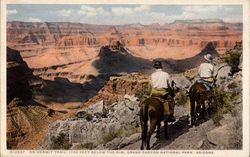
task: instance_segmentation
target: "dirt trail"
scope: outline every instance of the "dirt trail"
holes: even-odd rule
[[[176,106],[175,113],[177,121],[173,123],[169,123],[169,135],[170,139],[169,140],[165,140],[164,135],[164,129],[165,128],[161,127],[161,132],[159,140],[155,137],[156,133],[153,134],[151,140],[151,144],[150,142],[151,149],[156,150],[162,149],[166,150],[171,149],[169,150],[188,149],[210,149],[214,147],[214,145],[207,140],[207,137],[206,132],[207,132],[215,128],[211,119],[207,121],[202,123],[198,126],[194,128],[190,128],[188,119],[189,119],[187,108],[183,106]],[[139,150],[141,145],[141,140],[138,140],[138,141],[123,148],[125,150]],[[162,125],[163,127],[163,122]]]

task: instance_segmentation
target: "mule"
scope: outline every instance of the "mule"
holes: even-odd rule
[[[212,110],[211,102],[213,94],[213,90],[207,91],[205,85],[201,84],[203,83],[195,82],[190,88],[189,92],[190,106],[191,122],[191,126],[197,125],[198,115],[199,114],[204,121],[205,119],[206,108],[205,105],[205,101],[207,101],[208,105],[208,109],[209,115],[211,114]]]
[[[165,120],[164,121],[165,134],[165,138],[168,139],[169,139],[168,134],[168,122],[167,118],[164,119],[164,114],[163,103],[159,98],[155,97],[149,97],[140,103],[140,118],[142,134],[141,135],[142,141],[141,146],[141,150],[143,150],[145,146],[149,151],[150,147],[150,139],[156,128],[157,126],[157,133],[156,137],[158,138],[160,137],[160,133],[161,121]],[[150,125],[149,132],[148,130],[148,120]]]
[[[160,133],[161,121],[164,121],[164,126],[165,132],[164,131],[165,136],[165,139],[169,139],[168,132],[168,116],[167,114],[164,118],[164,111],[163,104],[169,102],[166,100],[162,101],[161,98],[152,96],[154,97],[150,97],[142,101],[139,106],[140,106],[140,118],[142,134],[141,136],[142,138],[141,149],[143,150],[146,145],[147,150],[148,149],[150,149],[150,139],[152,135],[156,128],[157,126],[157,132],[156,137],[158,138],[160,137]],[[168,86],[167,91],[169,96],[173,97],[171,98],[173,99],[175,95],[175,93],[179,91],[179,88],[176,87],[176,83],[173,81],[172,80],[171,85],[169,83]],[[148,130],[148,120],[150,125],[149,132]]]

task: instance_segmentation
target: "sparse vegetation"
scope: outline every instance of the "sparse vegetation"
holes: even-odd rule
[[[121,137],[127,137],[133,134],[141,131],[140,128],[141,127],[136,127],[132,129],[128,129],[128,130],[124,128],[121,128],[115,131],[110,132],[110,133],[105,135],[104,137],[103,135],[103,142],[106,143],[113,140],[113,139]]]
[[[234,89],[238,87],[238,86],[236,82],[233,82],[231,83],[227,86],[229,89]]]
[[[230,65],[231,67],[231,75],[233,75],[235,73],[240,71],[242,69],[239,69],[240,59],[240,58],[242,54],[242,43],[240,42],[235,44],[237,45],[234,48],[227,52],[227,54],[224,58],[224,61]]]
[[[213,107],[216,107],[217,109],[217,110],[214,114],[212,118],[214,122],[215,125],[220,125],[220,121],[223,117],[223,114],[227,113],[231,113],[232,116],[235,116],[236,114],[234,103],[238,98],[239,96],[239,94],[237,90],[235,90],[232,92],[227,92],[218,88],[215,88],[214,93],[214,99],[212,102]],[[239,86],[234,82],[228,85],[231,88],[236,88]]]
[[[91,150],[95,147],[93,143],[92,142],[88,142],[83,144],[82,145],[81,143],[80,148],[84,149],[88,149]]]
[[[118,129],[120,130],[113,131],[108,134],[104,135],[103,138],[103,142],[106,143],[118,137],[122,137],[122,131],[123,133],[122,129]]]
[[[40,88],[34,88],[30,91],[32,91],[32,95],[42,95],[43,93],[42,94],[42,89]]]
[[[183,91],[179,92],[178,92],[175,97],[175,101],[176,105],[183,105],[183,107],[186,103],[187,105],[187,103],[189,99],[188,100],[188,95]]]
[[[135,96],[139,98],[140,100],[144,98],[145,97],[146,97],[150,95],[151,87],[149,85],[145,85],[142,89],[137,89],[135,92]]]
[[[51,149],[62,149],[66,150],[70,148],[71,146],[69,143],[69,141],[67,135],[63,133],[60,133],[59,136],[55,137],[51,137],[53,138],[51,139],[53,144],[51,147]]]
[[[79,112],[76,116],[76,117],[80,117],[86,119],[87,121],[91,121],[93,119],[93,115],[85,111],[81,111],[83,112]]]

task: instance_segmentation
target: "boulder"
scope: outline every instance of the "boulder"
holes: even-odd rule
[[[229,124],[225,124],[225,125],[218,127],[212,130],[207,133],[207,138],[209,141],[210,142],[218,146],[218,148],[225,147],[229,145],[229,141],[231,136],[231,125]]]
[[[138,141],[138,139],[139,141],[141,137],[141,133],[138,133],[134,134],[129,137],[125,137],[122,141],[122,143],[121,141],[118,147],[119,149],[124,147],[130,144],[132,144]]]
[[[106,117],[108,113],[108,109],[106,108],[103,100],[102,100],[87,108],[77,111],[75,114],[76,117],[81,118],[89,119],[90,120],[94,118],[94,117],[98,118],[102,117]]]
[[[85,109],[78,111],[75,118],[71,118],[63,121],[57,121],[50,125],[45,139],[41,147],[44,149],[52,149],[56,148],[57,143],[55,141],[63,135],[64,139],[63,138],[64,142],[73,147],[72,149],[76,149],[82,146],[100,147],[104,147],[108,149],[117,149],[121,143],[120,138],[123,134],[132,130],[136,130],[137,127],[139,127],[139,116],[138,114],[139,110],[138,103],[136,97],[132,96],[126,96],[126,99],[123,99],[111,105],[109,109],[109,114],[107,114],[107,117],[97,117],[96,114],[99,113],[103,113],[104,103],[101,101]],[[87,119],[85,115],[89,115],[92,114],[94,117]],[[125,139],[127,144],[129,139]],[[105,145],[100,146],[104,143]]]
[[[181,89],[187,89],[191,84],[191,82],[183,75],[179,75],[177,76],[173,76],[171,79],[176,83],[176,87],[180,88]]]
[[[215,66],[215,72],[217,75],[217,79],[219,79],[224,77],[228,77],[231,72],[230,73],[231,68],[232,67],[225,63],[222,64],[218,64],[220,65]]]

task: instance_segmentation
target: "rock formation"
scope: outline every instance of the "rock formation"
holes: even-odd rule
[[[28,68],[26,64],[22,59],[18,51],[16,51],[7,47],[7,92],[7,105],[13,98],[17,97],[26,100],[31,98],[32,96],[32,94],[29,86],[28,77],[31,76],[31,72],[29,68]]]
[[[224,22],[220,20],[211,21],[201,20],[199,21],[177,21],[171,24],[159,25],[143,25],[139,24],[131,25],[107,26],[99,25],[93,25],[77,23],[68,23],[64,22],[52,23],[48,22],[42,23],[20,22],[13,21],[7,23],[7,38],[8,46],[19,50],[25,58],[31,57],[32,58],[42,53],[60,52],[62,55],[68,52],[76,51],[80,48],[80,53],[76,59],[75,56],[70,56],[71,60],[74,61],[78,58],[85,59],[88,57],[94,57],[95,50],[89,50],[95,47],[99,48],[104,45],[111,45],[116,42],[119,41],[125,45],[133,54],[147,59],[160,58],[165,58],[182,59],[194,56],[210,42],[214,44],[218,52],[222,53],[234,46],[235,42],[241,40],[242,24],[240,23],[233,24]],[[41,65],[37,65],[34,63],[27,63],[33,67],[41,67]],[[87,56],[83,56],[85,52],[87,52]]]
[[[43,136],[43,132],[45,131],[47,125],[53,121],[54,119],[59,118],[61,114],[33,100],[33,93],[38,90],[42,88],[42,83],[40,79],[34,76],[32,72],[22,58],[18,51],[11,49],[7,47],[7,149],[26,148],[31,148],[35,146],[40,140]],[[37,139],[34,142],[34,136]]]
[[[102,101],[86,109],[81,110],[77,112],[74,118],[63,121],[57,121],[50,125],[50,128],[41,147],[43,149],[74,149],[78,147],[78,149],[85,149],[94,148],[101,144],[105,147],[106,143],[116,138],[132,134],[138,131],[139,121],[139,117],[138,115],[139,111],[138,102],[127,98],[111,105],[107,106]],[[130,118],[127,117],[130,116]]]

